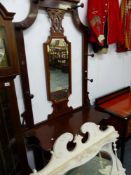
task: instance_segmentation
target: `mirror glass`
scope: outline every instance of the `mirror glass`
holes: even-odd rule
[[[47,76],[48,80],[47,79],[49,94],[48,92],[49,98],[50,100],[54,100],[56,101],[68,98],[69,95],[71,90],[70,89],[70,85],[70,62],[70,43],[65,39],[67,38],[63,37],[61,38],[51,38],[47,44],[45,44],[47,63],[47,72],[48,72]]]
[[[65,175],[88,175],[86,174],[91,175],[103,175],[101,174],[111,175],[112,165],[112,160],[110,156],[108,156],[110,155],[104,152],[101,152],[92,159],[88,162],[81,166],[75,168],[67,172]]]
[[[7,54],[7,49],[6,40],[6,36],[4,27],[0,26],[0,67],[3,68],[1,67],[5,67],[9,66],[9,62]]]

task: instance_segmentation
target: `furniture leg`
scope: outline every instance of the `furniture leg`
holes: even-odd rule
[[[121,144],[121,148],[120,159],[122,163],[123,165],[124,163],[124,157],[125,151],[126,137],[128,125],[128,120],[124,120],[123,134]]]

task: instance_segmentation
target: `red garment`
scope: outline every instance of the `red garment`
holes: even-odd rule
[[[119,24],[120,18],[120,12],[118,0],[88,0],[87,20],[89,25],[90,31],[91,32],[90,35],[89,41],[91,42],[95,42],[101,45],[101,44],[98,40],[99,35],[104,35],[104,27],[107,19],[108,25],[108,29],[107,40],[108,44],[116,43],[118,39],[118,37],[120,22]]]
[[[117,51],[119,52],[131,50],[131,0],[122,0],[121,5],[121,24],[120,31],[119,40],[117,46]]]

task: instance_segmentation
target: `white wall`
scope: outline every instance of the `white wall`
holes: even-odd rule
[[[32,101],[34,118],[35,123],[39,122],[47,118],[47,114],[52,113],[51,103],[47,101],[45,81],[45,77],[43,53],[42,43],[46,42],[49,32],[50,24],[46,12],[42,11],[39,11],[39,14],[34,24],[28,29],[24,33],[24,38],[26,50],[28,69],[30,85],[31,93],[35,95],[35,97]],[[131,79],[131,52],[119,53],[115,52],[115,44],[109,46],[108,53],[99,55],[100,54],[95,54],[95,58],[89,57],[88,72],[89,70],[89,77],[94,79],[94,83],[89,83],[88,89],[90,93],[89,96],[92,104],[95,98],[110,92],[121,88],[130,85]],[[63,21],[63,25],[65,29],[65,34],[69,40],[72,44],[72,90],[73,94],[69,97],[69,106],[77,107],[81,105],[81,36],[79,32],[75,28],[73,25],[69,14],[66,14]],[[0,1],[8,10],[16,13],[14,20],[16,22],[21,21],[27,16],[30,5],[29,4],[29,0],[0,0]],[[17,93],[19,108],[21,114],[24,110],[24,105],[22,99],[22,93],[20,87],[20,82],[18,76],[15,81]],[[87,0],[80,0],[86,5],[83,9],[79,7],[79,11],[80,17],[82,22],[86,25],[86,14]],[[89,45],[89,52],[92,53],[91,47]]]

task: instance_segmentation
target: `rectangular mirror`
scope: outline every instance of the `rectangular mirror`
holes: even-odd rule
[[[66,37],[49,37],[47,43],[44,44],[45,48],[46,64],[47,82],[48,95],[48,99],[52,101],[57,101],[65,99],[67,99],[71,92],[71,67],[71,54],[70,56],[71,50],[71,46],[70,42],[67,41]]]

